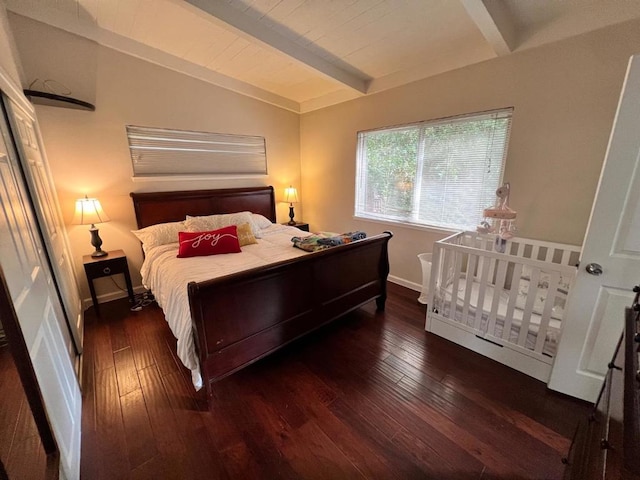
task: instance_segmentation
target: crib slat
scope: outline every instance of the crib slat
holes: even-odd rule
[[[484,255],[480,255],[478,258],[478,266],[475,275],[476,282],[477,281],[481,273],[485,263],[486,259]],[[481,251],[486,250],[486,238],[478,237],[476,243],[477,248]]]
[[[476,245],[477,235],[473,235],[472,233],[468,232],[467,232],[461,240],[463,245],[473,247],[477,246]]]
[[[496,262],[497,266],[497,274],[494,286],[494,290],[492,302],[492,306],[486,330],[490,335],[495,336],[495,330],[496,320],[500,303],[500,296],[504,289],[508,261],[500,260]]]
[[[448,285],[453,285],[453,283],[456,279],[457,274],[455,268],[456,259],[458,252],[451,248],[448,252]],[[455,311],[456,303],[457,298],[453,294],[450,298],[449,313],[448,317],[453,317],[453,312]]]
[[[452,278],[451,275],[451,263],[452,253],[451,249],[446,245],[442,252],[442,264],[443,268],[442,273],[442,287],[446,289],[451,283]],[[448,298],[445,294],[442,299],[442,310],[441,314],[444,315],[447,310],[447,304],[451,302],[452,298]]]
[[[537,293],[540,270],[537,268],[533,267],[532,270],[528,294],[525,306],[517,344],[526,349],[526,340],[529,330],[529,329],[533,307]]]
[[[493,250],[493,246],[494,238],[491,236],[489,236],[484,239],[484,250],[488,251],[492,251]]]
[[[493,236],[486,239],[485,249],[489,252],[497,252],[496,247],[496,242],[498,238]],[[496,262],[495,259],[486,258],[489,263],[489,269],[488,278],[492,281],[495,275]]]
[[[519,291],[520,278],[522,274],[523,264],[521,263],[515,263],[512,277],[511,286],[505,319],[503,327],[502,338],[507,341],[510,341],[510,337],[513,319],[513,315]]]
[[[468,260],[466,279],[465,288],[465,295],[463,307],[462,318],[461,322],[469,326],[468,316],[469,318],[469,307],[473,288],[474,278],[474,273],[478,265],[478,255],[470,254]]]
[[[487,285],[490,262],[494,260],[493,258],[484,256],[479,258],[482,263],[482,269],[480,281],[478,289],[478,297],[477,297],[474,327],[476,330],[481,331],[482,318],[484,310],[484,305],[486,285]]]
[[[562,265],[569,265],[570,259],[572,252],[572,251],[568,249],[564,249],[563,252],[561,262]]]
[[[538,260],[539,250],[540,250],[540,246],[536,244],[537,245],[532,245],[531,259]]]
[[[459,282],[461,274],[462,266],[462,253],[457,251],[452,255],[454,256],[453,263],[453,279],[451,301],[451,306],[449,312],[449,316],[452,320],[457,321],[456,316],[457,311],[458,307],[458,302]]]
[[[477,250],[481,250],[481,251],[485,249],[484,245],[485,241],[485,239],[482,235],[478,235],[470,242],[473,248]]]
[[[514,245],[513,239],[508,239],[506,242],[506,246],[505,251],[506,255],[513,255],[512,252]]]
[[[440,282],[442,269],[441,268],[440,258],[441,246],[438,242],[434,242],[432,250],[432,270],[429,283],[427,295],[427,305],[428,309],[427,314],[427,320],[429,310],[432,310],[438,307],[436,304],[436,300],[439,296],[437,293],[439,288],[441,287]]]
[[[496,259],[491,259],[491,261],[489,265],[489,281],[492,282],[495,277],[496,279],[496,268],[498,265],[498,263]]]
[[[536,353],[542,353],[547,337],[547,330],[548,332],[553,306],[554,306],[557,294],[557,290],[560,279],[560,273],[557,271],[553,271],[550,278],[549,285],[543,309],[534,350]]]
[[[547,249],[545,257],[545,262],[550,263],[552,263],[553,258],[555,250],[555,249],[550,246],[547,246]]]

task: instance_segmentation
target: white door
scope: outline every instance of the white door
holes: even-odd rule
[[[45,406],[60,452],[61,478],[79,479],[80,447],[81,395],[71,359],[65,347],[69,337],[67,326],[43,245],[39,235],[37,221],[32,210],[15,151],[12,147],[12,138],[4,113],[0,112],[0,263],[5,273],[9,289],[42,394]]]
[[[608,147],[583,246],[581,260],[574,286],[568,298],[562,337],[549,381],[549,388],[593,402],[597,399],[606,371],[623,328],[624,308],[631,305],[633,297],[632,288],[640,283],[640,56],[633,56],[630,61]],[[603,273],[597,275],[600,266]]]
[[[72,337],[68,343],[67,348],[72,359],[77,359],[82,350],[83,326],[83,315],[80,296],[67,238],[52,177],[43,150],[35,115],[7,97],[4,97],[16,145],[30,191],[34,193],[31,196],[40,227],[43,231],[43,237],[56,281],[56,286],[61,300]],[[76,368],[79,368],[79,361],[76,361]]]

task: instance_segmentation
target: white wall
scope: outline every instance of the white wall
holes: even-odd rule
[[[49,78],[65,83],[80,99],[96,103],[96,112],[91,112],[44,106],[35,106],[58,194],[67,223],[71,221],[75,199],[86,194],[99,198],[112,222],[99,225],[104,250],[123,249],[128,257],[134,286],[141,284],[139,270],[142,260],[140,244],[129,231],[137,227],[129,192],[165,190],[214,188],[260,185],[274,185],[279,196],[290,183],[300,188],[299,145],[299,119],[298,115],[98,45],[93,42],[32,20],[12,14],[10,20],[24,66],[26,82]],[[131,163],[125,129],[126,124],[226,133],[265,136],[269,176],[248,180],[213,180],[142,183],[132,181]],[[81,256],[92,252],[88,227],[68,225],[68,231],[83,299],[90,297],[83,271]],[[96,281],[98,296],[120,293],[108,277]],[[279,221],[288,220],[286,204],[278,204]],[[123,287],[123,279],[114,278]]]

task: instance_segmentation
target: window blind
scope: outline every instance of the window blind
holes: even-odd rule
[[[510,131],[513,108],[435,120],[358,133],[358,143],[355,216],[419,224],[451,229],[473,229],[482,218],[482,209],[495,204],[495,191],[501,183]]]
[[[135,126],[126,126],[134,177],[167,176],[209,174],[235,175],[254,174],[267,175],[266,148],[264,137],[226,134]]]

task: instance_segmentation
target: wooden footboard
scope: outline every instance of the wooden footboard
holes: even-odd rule
[[[389,271],[388,242],[393,234],[386,233],[298,258],[199,283],[191,282],[188,287],[190,305],[200,360],[202,376],[210,401],[213,383],[252,363],[307,333],[375,299],[379,310],[384,310],[386,295],[386,282]]]

